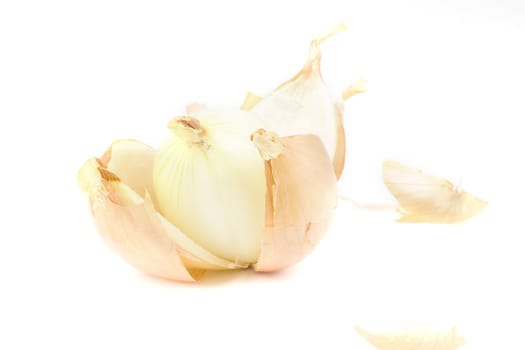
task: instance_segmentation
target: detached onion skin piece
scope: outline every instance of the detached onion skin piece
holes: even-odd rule
[[[121,140],[113,143],[101,158],[92,158],[85,162],[78,174],[78,183],[81,189],[88,194],[92,218],[99,233],[108,246],[130,264],[143,272],[162,278],[181,281],[194,281],[202,276],[207,269],[233,269],[246,267],[217,257],[196,244],[159,214],[150,195],[151,173],[155,150],[137,141],[129,140]]]
[[[439,350],[456,350],[466,344],[466,340],[459,334],[457,328],[453,327],[448,329],[436,330],[432,330],[427,328],[415,327],[410,327],[394,333],[372,333],[360,327],[355,327],[355,331],[379,350]]]
[[[266,224],[260,256],[257,263],[252,267],[256,271],[274,271],[286,268],[298,262],[312,251],[329,228],[337,203],[337,180],[332,167],[330,158],[320,138],[315,135],[299,135],[280,138],[274,133],[260,129],[252,135],[252,140],[259,150],[265,162],[265,168],[267,185],[266,200]]]

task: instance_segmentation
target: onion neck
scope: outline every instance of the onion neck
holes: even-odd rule
[[[176,118],[170,121],[168,125],[168,129],[177,137],[187,142],[188,146],[197,146],[206,151],[210,149],[210,146],[208,142],[207,131],[201,124],[198,119],[187,116],[183,116],[185,117]]]

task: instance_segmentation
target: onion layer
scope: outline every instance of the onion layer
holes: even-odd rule
[[[266,184],[266,227],[260,256],[253,268],[257,271],[273,271],[285,268],[297,262],[311,252],[326,232],[331,222],[337,203],[337,181],[331,166],[330,159],[319,137],[315,135],[298,135],[279,138],[273,133],[260,130],[252,135],[252,139],[265,160]]]

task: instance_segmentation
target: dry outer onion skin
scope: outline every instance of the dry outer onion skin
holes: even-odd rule
[[[113,143],[100,159],[96,158],[88,159],[78,172],[78,183],[81,189],[88,194],[93,221],[102,238],[116,253],[133,266],[146,273],[163,278],[182,281],[193,281],[202,276],[206,269],[232,269],[245,267],[217,257],[199,246],[161,216],[156,209],[148,191],[147,179],[151,177],[151,168],[155,152],[152,148],[137,141],[129,140],[120,140]],[[123,181],[130,180],[130,186]],[[114,171],[120,172],[118,176]]]
[[[365,81],[361,79],[353,83],[343,91],[342,95],[337,99],[335,104],[336,124],[337,127],[336,144],[335,152],[332,159],[333,167],[338,180],[341,176],[345,165],[346,155],[346,138],[343,120],[344,112],[344,101],[355,95],[366,92]]]
[[[331,222],[337,203],[337,180],[332,168],[330,159],[319,137],[315,135],[298,135],[279,138],[276,134],[260,129],[252,135],[252,140],[259,150],[265,162],[266,182],[267,186],[266,197],[266,224],[261,251],[258,261],[253,267],[255,271],[276,271],[287,267],[299,261],[313,250],[327,230]]]
[[[446,330],[436,331],[424,328],[416,328],[412,327],[396,333],[371,333],[360,327],[355,327],[356,331],[371,344],[375,346],[378,350],[455,350],[467,343],[465,339],[459,335],[456,326]]]
[[[487,206],[486,202],[460,189],[444,178],[431,176],[418,169],[410,167],[394,161],[388,160],[383,163],[383,180],[387,188],[399,203],[399,211],[402,215],[398,222],[417,223],[445,223],[449,224],[461,222],[470,219],[482,211]]]
[[[344,167],[346,142],[343,122],[344,100],[358,93],[365,91],[361,81],[357,84],[353,84],[342,93],[337,99],[333,99],[330,92],[321,75],[320,65],[321,57],[320,44],[328,38],[345,29],[345,25],[339,25],[333,30],[311,42],[307,61],[299,73],[289,80],[279,86],[268,95],[262,98],[250,92],[247,95],[241,107],[244,110],[250,110],[258,115],[264,128],[275,132],[281,136],[287,136],[301,134],[314,134],[320,137],[329,154],[337,179],[341,176]]]

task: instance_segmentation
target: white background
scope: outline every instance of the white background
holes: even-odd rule
[[[190,1],[4,1],[0,2],[0,135],[2,162],[2,228],[0,237],[0,349],[145,349],[208,348],[241,349],[373,349],[352,330],[356,324],[374,330],[394,329],[407,323],[445,327],[456,325],[469,342],[463,349],[524,349],[523,224],[524,173],[523,156],[525,7],[521,1],[501,0],[473,1],[348,1],[276,2]],[[490,203],[485,212],[462,225],[406,225],[394,223],[394,212],[368,212],[341,201],[333,227],[317,250],[299,265],[281,273],[266,275],[249,272],[209,275],[196,285],[164,282],[143,275],[126,265],[103,244],[90,221],[86,200],[76,187],[76,171],[85,159],[100,154],[114,138],[131,137],[156,146],[164,135],[166,122],[192,101],[233,106],[240,104],[247,89],[263,94],[298,72],[305,59],[310,39],[343,21],[350,29],[323,44],[323,74],[335,94],[357,78],[367,78],[369,93],[348,100],[345,121],[349,139],[348,164],[339,191],[361,202],[378,203],[391,201],[380,180],[380,163],[389,157],[446,177]]]

